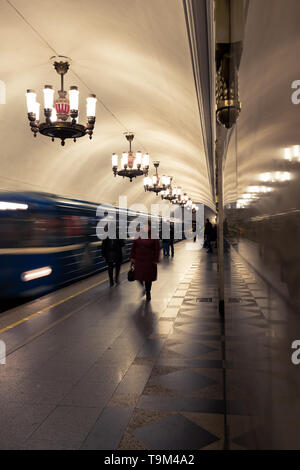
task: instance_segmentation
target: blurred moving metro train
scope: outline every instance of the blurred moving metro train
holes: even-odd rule
[[[104,271],[107,267],[101,253],[101,246],[102,242],[97,236],[96,229],[101,217],[99,217],[99,207],[103,213],[102,218],[115,217],[117,227],[120,214],[126,212],[127,218],[127,234],[124,251],[123,262],[128,262],[132,241],[128,233],[129,223],[139,216],[139,220],[148,220],[148,214],[119,208],[104,204],[98,204],[60,197],[55,195],[35,192],[1,192],[0,197],[0,298],[5,299],[31,297],[35,297],[51,291],[87,276]],[[149,216],[153,222],[155,218],[161,231],[162,218],[158,216]],[[170,218],[169,222],[182,223]]]

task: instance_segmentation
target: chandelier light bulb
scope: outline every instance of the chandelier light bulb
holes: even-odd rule
[[[137,153],[136,151],[136,163],[137,165],[141,165],[142,163],[142,154],[139,150]]]
[[[69,92],[69,93],[70,111],[78,111],[79,107],[79,94],[78,87],[76,86],[71,86]]]
[[[291,149],[289,148],[285,148],[284,151],[284,158],[287,160],[291,161],[292,157]]]
[[[40,117],[40,103],[36,102],[35,103],[35,109],[36,121],[39,121]]]
[[[268,173],[262,173],[260,176],[260,180],[264,182],[268,182],[271,181],[271,173],[267,172]]]
[[[149,167],[150,160],[149,155],[148,153],[147,153],[143,155],[143,160],[142,158],[143,166],[145,167]]]
[[[249,186],[247,189],[249,193],[256,193],[263,192],[263,189],[258,186]]]
[[[118,165],[118,155],[114,153],[113,152],[112,159],[112,167],[117,167]]]
[[[128,153],[124,152],[122,153],[121,166],[123,170],[127,165],[128,167]]]
[[[97,100],[96,95],[92,94],[90,94],[87,99],[87,117],[90,118],[95,118],[96,114],[96,102]]]
[[[299,158],[300,156],[300,146],[298,145],[294,145],[293,148],[293,156],[297,158]]]
[[[54,97],[54,92],[53,87],[49,85],[45,85],[43,92],[44,94],[44,109],[50,109],[53,107]]]
[[[36,94],[34,90],[27,90],[26,96],[26,100],[27,108],[28,113],[35,113],[36,109]]]

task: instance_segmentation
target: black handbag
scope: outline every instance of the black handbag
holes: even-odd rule
[[[129,271],[128,272],[127,277],[129,282],[131,282],[135,280],[134,271],[134,264],[132,263]]]

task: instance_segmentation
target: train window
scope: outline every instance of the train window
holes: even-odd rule
[[[85,243],[90,241],[95,236],[96,230],[95,226],[96,222],[93,216],[89,217],[90,216],[76,215],[63,215],[62,217],[64,244],[72,244]]]
[[[60,233],[60,221],[56,216],[33,213],[26,213],[26,216],[14,214],[1,217],[0,222],[0,248],[18,248],[54,246],[59,243]]]

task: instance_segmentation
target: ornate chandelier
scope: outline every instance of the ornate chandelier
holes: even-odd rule
[[[171,178],[167,176],[164,175],[160,178],[158,174],[159,161],[154,161],[153,164],[155,168],[155,175],[152,176],[152,178],[148,176],[144,178],[144,187],[145,191],[148,191],[155,192],[158,197],[158,192],[165,191],[170,186],[171,182]]]
[[[35,138],[38,132],[52,138],[52,142],[56,138],[61,139],[61,145],[65,146],[65,140],[71,138],[76,142],[76,139],[87,134],[92,138],[95,121],[96,103],[96,95],[90,94],[87,99],[87,125],[82,125],[78,123],[79,102],[79,92],[77,86],[71,86],[69,92],[69,98],[67,98],[67,91],[64,90],[64,76],[67,72],[70,66],[71,60],[63,56],[54,56],[50,59],[56,71],[61,77],[61,88],[58,92],[58,98],[54,100],[54,88],[50,85],[45,85],[44,90],[44,108],[45,122],[40,124],[40,104],[36,100],[36,94],[34,90],[27,90],[26,96],[28,115],[31,129]]]
[[[120,165],[121,169],[118,171],[118,155],[113,152],[112,159],[112,169],[115,177],[118,175],[123,177],[128,177],[131,183],[133,178],[144,175],[147,176],[149,167],[149,154],[147,153],[143,155],[140,151],[136,152],[135,156],[132,150],[131,145],[134,138],[134,133],[124,133],[125,136],[129,143],[129,152],[123,152]]]
[[[189,209],[191,209],[193,204],[191,198],[185,193],[182,195],[180,190],[180,193],[176,195],[176,198],[172,200],[172,204],[177,204],[181,206],[181,207],[185,207]]]
[[[169,187],[165,190],[161,192],[161,197],[163,200],[167,200],[170,202],[171,202],[176,199],[181,192],[181,188],[172,187],[172,177],[170,177],[170,182]]]

